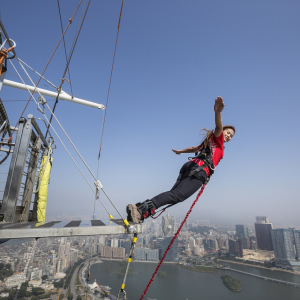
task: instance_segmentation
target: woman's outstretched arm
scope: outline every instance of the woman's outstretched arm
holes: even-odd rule
[[[173,152],[179,155],[179,154],[184,153],[196,153],[198,151],[198,147],[200,146],[196,146],[194,147],[190,147],[185,149],[179,150],[172,149]]]
[[[223,125],[222,120],[221,113],[223,110],[225,105],[223,101],[222,97],[217,97],[215,100],[214,110],[215,112],[215,122],[216,126],[215,131],[214,133],[216,137],[218,137],[222,134],[223,130]]]

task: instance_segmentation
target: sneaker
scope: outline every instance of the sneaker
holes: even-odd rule
[[[135,223],[140,223],[141,219],[141,215],[137,208],[137,206],[132,204],[129,204],[126,209],[128,215],[127,218],[128,221],[131,221]]]

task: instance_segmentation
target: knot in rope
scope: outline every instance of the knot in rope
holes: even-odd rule
[[[7,57],[8,51],[4,49],[0,51],[0,57],[1,55],[0,60],[0,62],[3,63],[4,59]]]
[[[9,40],[6,39],[0,46],[0,75],[2,74],[2,70],[4,61],[7,57],[8,53],[13,50],[16,46],[16,44],[13,40],[9,39]],[[12,41],[13,46],[12,46],[7,49],[4,48],[4,47],[7,42],[11,44]],[[10,57],[11,58],[15,57],[14,56]]]
[[[67,79],[66,78],[62,78],[61,85],[62,87],[62,85],[66,80],[69,84],[71,82]]]
[[[0,52],[0,75],[2,74],[2,70],[4,62],[4,61],[7,57],[9,51],[4,49],[3,48]],[[11,48],[13,48],[12,46]]]

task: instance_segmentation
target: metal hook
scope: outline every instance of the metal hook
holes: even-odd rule
[[[121,289],[118,294],[117,299],[117,300],[121,299],[119,298],[122,291],[124,293],[124,297],[123,300],[126,300],[127,299],[125,290]]]
[[[4,47],[6,43],[11,44],[8,42],[12,42],[13,45],[9,47],[11,48],[11,47],[15,48],[16,47],[16,43],[11,39],[7,40],[6,38],[0,47],[0,52],[2,49],[7,50],[5,47],[4,49]],[[15,57],[15,54],[11,55],[13,56],[7,57],[7,59],[11,59]],[[11,50],[10,48],[9,51]]]

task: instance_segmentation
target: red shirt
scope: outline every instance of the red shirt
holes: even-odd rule
[[[213,134],[209,140],[209,142],[208,144],[210,148],[211,153],[211,157],[214,165],[216,167],[221,159],[223,158],[224,152],[224,136],[222,131],[222,134],[218,137],[217,138],[213,132]],[[197,165],[201,166],[204,162],[202,160],[198,159],[193,159],[190,161],[194,161]],[[209,169],[210,168],[206,167],[204,168],[205,172],[206,170],[207,176],[209,176]],[[199,145],[198,148],[198,149],[200,153],[203,149],[203,145]]]

